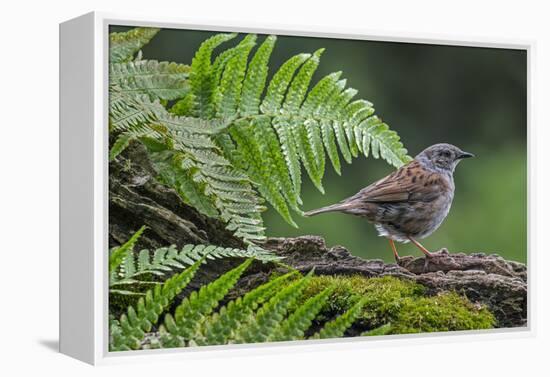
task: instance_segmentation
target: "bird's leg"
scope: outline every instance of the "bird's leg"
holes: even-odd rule
[[[388,239],[394,255],[396,261],[399,262],[400,257],[399,256],[397,252],[397,250],[394,241],[392,239]]]
[[[408,239],[423,252],[426,256],[427,257],[432,257],[433,255],[433,254],[429,252],[426,248],[413,238],[409,236]]]

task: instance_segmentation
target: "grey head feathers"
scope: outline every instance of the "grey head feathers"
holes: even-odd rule
[[[458,163],[465,158],[474,157],[474,155],[468,152],[463,151],[459,148],[451,144],[444,143],[440,143],[431,146],[419,153],[414,159],[419,162],[426,168],[435,172],[451,174],[453,173]]]

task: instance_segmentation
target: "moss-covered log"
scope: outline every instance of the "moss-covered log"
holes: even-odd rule
[[[270,239],[266,246],[285,258],[285,262],[301,271],[308,271],[313,267],[318,275],[344,275],[349,276],[358,275],[366,277],[394,276],[419,283],[427,288],[426,295],[432,295],[442,292],[454,291],[467,297],[470,301],[488,306],[497,319],[496,327],[509,327],[526,326],[527,314],[527,273],[526,266],[520,263],[505,260],[496,254],[488,255],[481,253],[465,254],[461,253],[451,254],[446,250],[439,251],[431,258],[403,256],[398,264],[387,264],[380,260],[367,260],[351,255],[345,248],[338,246],[328,249],[321,237],[306,236],[295,238],[282,238]]]

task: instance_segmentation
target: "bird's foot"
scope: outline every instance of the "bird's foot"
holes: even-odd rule
[[[429,266],[431,262],[432,264],[436,265],[447,259],[448,259],[450,253],[449,252],[447,248],[441,248],[441,249],[435,252],[431,252],[425,253],[424,271],[428,271],[428,266]]]
[[[446,257],[450,254],[447,248],[442,248],[437,251],[429,253],[430,254],[425,254],[427,258],[442,257]]]

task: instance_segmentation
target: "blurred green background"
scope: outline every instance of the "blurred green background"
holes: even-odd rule
[[[271,59],[270,75],[291,55],[303,52],[312,52],[321,47],[327,48],[313,82],[329,73],[341,70],[349,85],[359,90],[358,96],[374,103],[377,114],[398,132],[412,157],[431,144],[442,142],[452,143],[478,157],[461,162],[455,173],[456,190],[453,206],[448,217],[441,227],[422,243],[432,251],[446,246],[452,252],[474,252],[497,253],[508,259],[526,262],[527,248],[527,59],[525,51],[508,49],[482,48],[385,42],[280,36]],[[268,236],[322,235],[329,245],[344,245],[355,255],[367,258],[379,258],[389,262],[393,259],[387,240],[377,237],[374,227],[361,218],[333,213],[311,218],[295,218],[300,229],[294,229],[283,221],[271,208],[264,215]],[[361,157],[343,167],[342,177],[335,174],[329,164],[324,181],[325,195],[320,194],[307,179],[303,188],[304,209],[308,210],[340,201],[392,171],[392,167],[382,161]],[[214,34],[210,32],[164,29],[143,50],[144,58],[190,63],[194,53],[202,41]],[[422,255],[413,245],[397,245],[400,255]],[[112,27],[110,31],[126,31],[127,27]]]

